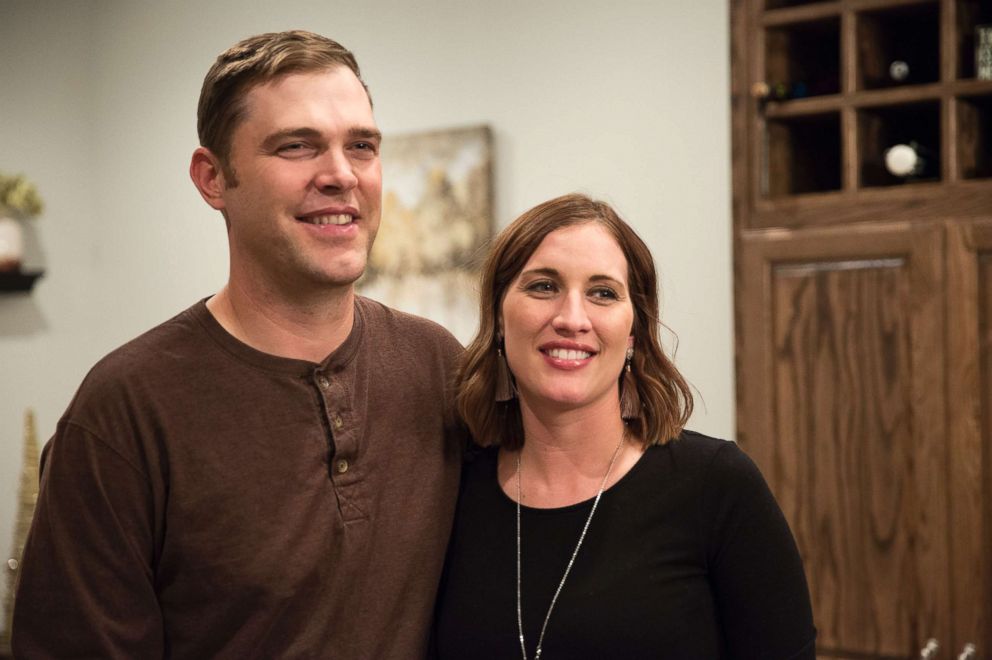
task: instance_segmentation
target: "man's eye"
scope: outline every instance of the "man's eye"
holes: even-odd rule
[[[378,152],[378,145],[372,142],[363,141],[352,144],[352,148],[364,157],[370,157],[376,155]]]
[[[313,146],[302,142],[295,142],[282,145],[277,149],[277,153],[282,156],[292,158],[304,157],[311,155],[316,151]]]

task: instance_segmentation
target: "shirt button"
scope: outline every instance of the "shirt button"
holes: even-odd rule
[[[324,376],[322,375],[317,377],[317,383],[320,389],[326,391],[330,385],[330,381]]]
[[[334,429],[337,430],[341,429],[343,425],[343,421],[342,417],[338,414],[334,413],[331,420]]]
[[[336,466],[337,472],[341,474],[345,473],[349,468],[349,464],[347,460],[343,459],[337,461]]]

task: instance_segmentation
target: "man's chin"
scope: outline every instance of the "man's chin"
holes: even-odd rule
[[[361,277],[364,273],[366,268],[365,260],[360,263],[350,264],[336,264],[334,268],[326,269],[321,269],[314,273],[314,279],[319,283],[331,287],[348,287],[353,286]]]

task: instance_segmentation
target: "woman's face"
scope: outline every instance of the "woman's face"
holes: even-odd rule
[[[627,261],[615,239],[599,223],[589,222],[556,230],[545,237],[508,289],[502,302],[500,325],[504,336],[506,357],[524,405],[533,410],[565,410],[589,406],[618,407],[618,378],[623,367],[627,348],[633,344],[632,328],[634,313],[628,288]]]

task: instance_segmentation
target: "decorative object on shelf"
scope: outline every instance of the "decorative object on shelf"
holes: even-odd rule
[[[983,80],[992,80],[992,24],[976,25],[975,32],[975,60],[976,78]]]
[[[0,273],[19,272],[24,252],[23,229],[20,221],[39,215],[43,209],[43,203],[35,187],[22,174],[11,176],[0,173]]]
[[[24,250],[22,229],[18,220],[0,215],[0,272],[15,272],[19,269]]]
[[[15,592],[19,573],[18,569],[33,516],[39,488],[39,450],[33,409],[25,410],[24,429],[23,459],[18,494],[18,508],[14,532],[13,546],[9,558],[4,562],[3,571],[7,576],[7,589],[4,601],[4,626],[0,639],[0,653],[10,653],[9,644]]]

